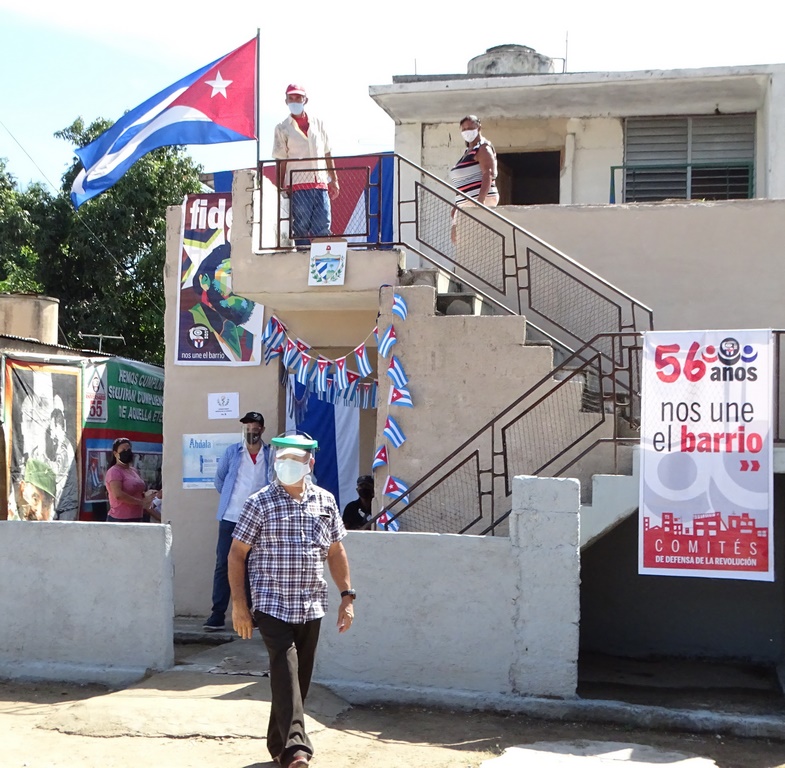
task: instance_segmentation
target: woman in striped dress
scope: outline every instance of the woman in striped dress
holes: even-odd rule
[[[462,193],[456,196],[456,205],[462,208],[477,202],[494,208],[498,203],[499,197],[495,182],[497,174],[497,163],[495,150],[490,142],[481,135],[481,123],[478,117],[469,114],[460,121],[461,135],[467,147],[462,157],[450,172],[450,183]]]

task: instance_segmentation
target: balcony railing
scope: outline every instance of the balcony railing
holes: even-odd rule
[[[754,163],[746,161],[725,161],[716,163],[657,164],[628,164],[611,166],[609,202],[613,204],[617,202],[652,202],[668,199],[691,200],[715,200],[748,199],[754,197]]]

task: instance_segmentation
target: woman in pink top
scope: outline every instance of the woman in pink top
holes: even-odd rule
[[[132,464],[134,457],[131,442],[125,438],[119,438],[114,441],[112,451],[113,456],[105,476],[105,484],[109,495],[110,507],[106,522],[143,522],[143,515],[146,510],[160,522],[160,518],[149,509],[157,492],[153,490],[145,491],[146,484]]]

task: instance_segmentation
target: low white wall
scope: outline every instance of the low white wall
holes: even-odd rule
[[[36,523],[7,520],[0,525],[0,585],[0,676],[121,684],[141,678],[148,669],[166,669],[173,664],[173,607],[171,529],[164,525],[73,522]]]
[[[512,538],[415,533],[349,532],[345,542],[358,599],[355,604],[356,620],[350,632],[340,636],[334,624],[339,597],[333,587],[330,596],[331,608],[323,624],[315,676],[352,701],[458,702],[474,695],[477,706],[486,697],[523,695],[571,698],[576,695],[578,638],[580,557],[578,543],[579,484],[576,480],[518,477],[513,482]]]

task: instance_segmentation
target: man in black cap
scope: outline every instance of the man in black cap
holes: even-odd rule
[[[347,530],[358,530],[370,528],[369,522],[373,516],[372,509],[372,501],[374,497],[374,484],[373,477],[369,475],[358,476],[356,489],[359,498],[347,504],[344,509],[342,517],[344,525]]]
[[[203,626],[206,631],[214,632],[225,629],[225,614],[228,608],[231,594],[228,576],[228,557],[232,542],[232,535],[244,503],[249,496],[269,484],[272,470],[269,458],[270,448],[261,440],[264,429],[264,417],[257,411],[250,411],[240,421],[243,425],[243,440],[228,447],[219,463],[214,481],[214,485],[220,496],[216,518],[220,522],[216,552],[211,614]]]

